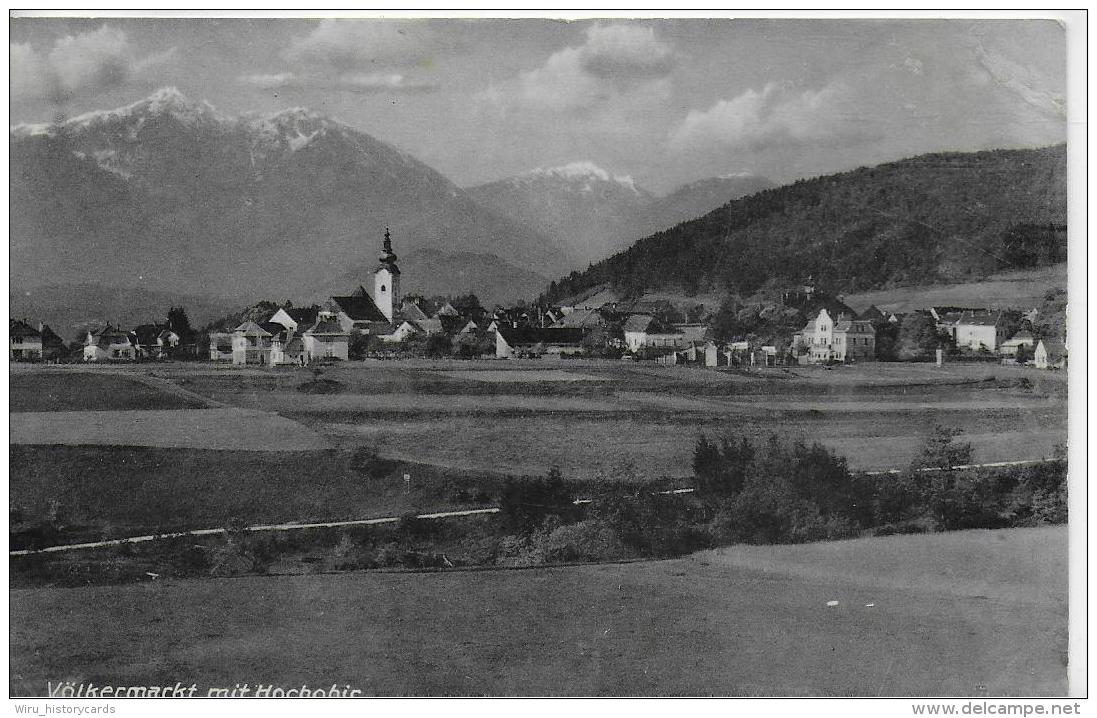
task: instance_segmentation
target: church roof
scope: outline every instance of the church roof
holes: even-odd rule
[[[361,286],[349,296],[332,296],[331,300],[339,310],[346,314],[352,321],[368,321],[387,322],[388,320],[365,290]]]

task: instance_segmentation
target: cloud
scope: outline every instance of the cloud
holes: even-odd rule
[[[676,65],[676,55],[668,44],[656,38],[653,28],[629,25],[595,25],[587,30],[587,43],[579,49],[578,58],[584,70],[595,77],[614,80],[628,80],[641,78],[666,76]]]
[[[170,58],[175,48],[155,55],[138,57],[123,31],[104,25],[96,30],[76,35],[69,35],[58,39],[48,53],[42,54],[29,44],[13,44],[9,46],[12,96],[19,99],[45,99],[57,104],[65,103],[78,93],[105,91],[126,85],[134,76]]]
[[[325,19],[307,36],[293,40],[285,53],[285,59],[291,62],[330,67],[345,72],[372,66],[414,66],[429,60],[438,40],[435,34],[425,23],[377,20]]]
[[[750,89],[730,100],[721,100],[706,111],[693,110],[670,134],[671,145],[676,149],[707,149],[715,147],[757,151],[780,145],[815,143],[834,145],[846,144],[867,137],[859,125],[853,90],[844,83],[835,81],[818,90],[797,90],[789,86],[769,83],[760,91]]]
[[[675,68],[677,58],[671,46],[656,37],[653,28],[631,25],[598,25],[587,28],[585,42],[581,46],[564,48],[552,54],[542,67],[520,75],[518,83],[518,99],[527,106],[562,110],[588,108],[644,85],[659,82]]]
[[[301,76],[291,72],[284,72],[273,74],[256,74],[240,76],[239,81],[262,90],[287,89],[319,89],[362,94],[391,93],[416,93],[431,92],[440,88],[434,83],[411,79],[399,73],[351,73],[328,77],[317,75]]]

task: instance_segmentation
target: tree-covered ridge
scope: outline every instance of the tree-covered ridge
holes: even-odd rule
[[[804,180],[735,200],[700,218],[642,239],[625,251],[552,283],[544,296],[550,302],[605,283],[632,296],[656,289],[693,293],[715,291],[748,296],[769,281],[797,282],[809,274],[831,292],[852,292],[895,285],[980,277],[995,271],[1065,260],[1066,248],[1066,146],[1060,145],[1038,149],[932,154],[850,172]]]

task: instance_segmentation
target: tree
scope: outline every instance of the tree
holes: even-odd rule
[[[915,458],[912,467],[914,469],[932,468],[949,471],[956,466],[970,464],[973,450],[971,443],[956,441],[963,434],[963,430],[959,428],[948,427],[938,424],[933,427],[931,431],[925,438],[919,453]]]
[[[428,336],[424,345],[424,352],[427,357],[432,358],[439,358],[449,356],[453,349],[451,340],[443,334],[432,334]]]
[[[930,359],[941,344],[941,339],[938,335],[935,321],[931,315],[921,312],[915,312],[904,317],[899,330],[896,355],[900,361],[918,361]]]
[[[560,468],[553,466],[546,477],[507,478],[503,486],[500,502],[500,513],[509,530],[517,532],[526,532],[534,530],[549,516],[559,516],[565,523],[578,517],[578,510],[574,502],[573,488],[564,480]]]
[[[1018,364],[1024,364],[1034,358],[1034,350],[1030,345],[1023,343],[1018,346],[1014,361]]]
[[[193,332],[190,322],[184,307],[181,306],[177,307],[174,306],[169,309],[167,316],[167,324],[169,329],[174,332],[185,342],[187,341]]]
[[[746,438],[736,441],[732,438],[725,437],[718,443],[710,441],[703,434],[698,438],[695,448],[693,466],[698,494],[705,498],[720,499],[734,496],[741,490],[755,455],[755,449]]]

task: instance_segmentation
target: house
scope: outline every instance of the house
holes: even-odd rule
[[[582,341],[584,334],[583,330],[571,328],[508,327],[500,326],[496,332],[496,357],[501,358],[511,358],[517,356],[566,355],[583,353]]]
[[[43,359],[50,360],[60,358],[65,352],[64,340],[58,335],[46,324],[39,323],[38,330],[42,339],[42,353]]]
[[[134,361],[137,357],[137,343],[136,336],[131,333],[112,326],[108,322],[104,327],[94,332],[90,331],[86,337],[83,353],[83,361]]]
[[[995,352],[1001,344],[1005,342],[1007,329],[1002,311],[970,310],[961,313],[959,317],[945,327],[958,347],[965,347],[975,351],[984,350],[991,352]]]
[[[273,333],[267,329],[253,321],[245,321],[232,332],[232,360],[234,364],[241,365],[251,364],[264,365],[270,365],[270,355],[273,339]]]
[[[1042,339],[1037,343],[1034,353],[1034,365],[1039,369],[1060,369],[1065,367],[1067,362],[1067,349],[1064,343],[1055,339]]]
[[[452,337],[461,336],[473,332],[477,329],[477,325],[475,321],[462,316],[438,315],[434,321],[437,321],[442,333]]]
[[[233,348],[232,343],[233,337],[232,333],[226,332],[214,332],[209,335],[210,343],[210,361],[232,361],[233,357]]]
[[[704,342],[708,331],[708,325],[700,323],[690,323],[688,324],[674,324],[673,329],[674,333],[678,333],[682,335],[687,343]]]
[[[339,359],[344,361],[349,359],[349,331],[344,329],[340,321],[333,315],[329,313],[321,312],[315,324],[302,334],[302,339],[305,363],[325,359]]]
[[[438,318],[444,316],[456,317],[460,316],[460,312],[447,301],[436,311],[433,318]]]
[[[766,345],[758,348],[757,350],[750,352],[750,361],[752,366],[763,366],[767,367],[776,366],[778,353],[775,345]]]
[[[9,320],[9,359],[18,361],[39,360],[43,358],[44,349],[42,333],[24,320]]]
[[[295,332],[302,327],[308,327],[315,323],[320,308],[316,306],[298,308],[292,307],[284,307],[277,310],[267,321],[277,323],[290,330]]]
[[[704,363],[706,367],[713,367],[726,366],[730,365],[732,353],[723,348],[715,342],[710,340],[704,344]]]
[[[561,316],[552,326],[558,328],[575,328],[589,330],[605,327],[606,322],[599,309],[583,308],[585,309],[576,309],[568,313]]]
[[[155,324],[145,324],[135,328],[132,333],[136,336],[137,352],[138,356],[144,358],[161,359],[167,356],[171,350],[179,346],[181,337],[165,325]]]
[[[875,357],[875,331],[870,321],[863,319],[851,319],[847,314],[840,314],[834,320],[824,307],[802,330],[793,336],[792,343],[796,351],[797,359],[800,363],[817,363],[855,361],[872,361]],[[757,362],[759,357],[752,355],[752,364]]]
[[[625,344],[631,353],[637,353],[646,348],[652,348],[657,352],[662,349],[677,349],[686,347],[689,343],[685,334],[679,332],[666,330],[651,314],[635,314],[628,317],[624,323],[623,328]]]
[[[404,300],[397,313],[398,319],[406,321],[420,321],[428,319],[428,314],[422,308],[419,302]]]
[[[1025,346],[1031,349],[1035,346],[1036,339],[1030,331],[1026,330],[1021,330],[1008,340],[1001,344],[998,353],[1003,356],[1007,356],[1011,357],[1016,356],[1018,351],[1021,346]]]

